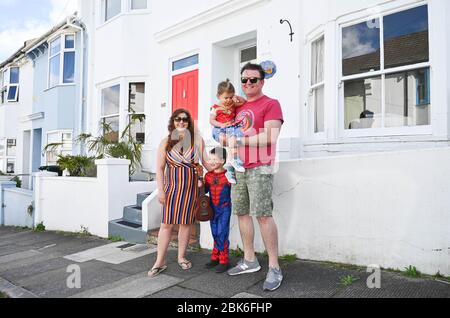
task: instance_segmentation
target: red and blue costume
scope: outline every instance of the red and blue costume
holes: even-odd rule
[[[206,174],[205,181],[206,191],[210,193],[211,204],[215,212],[215,217],[210,223],[213,237],[214,239],[214,248],[211,259],[213,261],[219,261],[219,264],[228,265],[229,261],[229,238],[231,213],[231,185],[228,181],[225,175],[226,171],[221,173],[210,172]]]

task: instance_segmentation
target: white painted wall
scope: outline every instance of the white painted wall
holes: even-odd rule
[[[154,184],[147,182],[139,182],[133,183],[128,181],[128,171],[129,161],[116,159],[97,160],[98,178],[52,177],[47,177],[40,173],[36,175],[35,191],[36,213],[36,224],[43,222],[47,230],[53,230],[73,232],[80,232],[83,225],[92,235],[108,238],[108,222],[122,217],[124,207],[136,204],[136,195],[154,190]]]
[[[10,188],[4,190],[4,194],[3,198],[5,207],[4,208],[4,226],[16,226],[32,228],[34,226],[33,221],[33,214],[30,215],[28,212],[28,207],[32,205],[33,197],[33,192],[28,190],[16,188]]]
[[[275,205],[274,217],[279,226],[280,254],[296,254],[302,259],[329,261],[366,266],[372,264],[378,264],[384,268],[403,269],[411,264],[424,273],[433,274],[439,273],[450,275],[450,259],[449,255],[450,243],[450,218],[447,210],[450,205],[450,168],[447,163],[450,159],[450,148],[444,149],[410,151],[324,159],[311,159],[281,163],[280,169],[275,179],[274,201]],[[237,244],[242,248],[236,217],[232,219],[231,247],[235,248]],[[207,223],[202,225],[201,245],[210,249],[212,242]],[[258,229],[256,244],[259,251],[264,250]]]

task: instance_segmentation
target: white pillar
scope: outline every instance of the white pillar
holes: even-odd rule
[[[32,179],[33,187],[33,197],[35,213],[34,214],[34,227],[42,222],[42,213],[41,204],[40,199],[41,201],[42,185],[42,178],[47,177],[57,177],[58,173],[43,171],[44,172],[40,172],[34,173],[32,174],[33,180]]]
[[[124,205],[122,203],[121,188],[129,182],[129,167],[131,163],[131,160],[109,158],[111,159],[104,159],[95,161],[97,168],[97,176],[98,180],[101,185],[101,193],[95,195],[105,199],[103,199],[105,203],[104,210],[105,216],[110,221],[122,218]]]

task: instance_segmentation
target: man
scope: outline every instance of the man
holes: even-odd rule
[[[283,278],[278,259],[278,233],[277,226],[272,216],[273,210],[272,192],[273,188],[273,165],[275,161],[277,140],[284,121],[281,107],[279,102],[264,95],[262,91],[265,83],[265,72],[261,66],[249,63],[242,68],[242,87],[248,101],[245,105],[238,109],[236,120],[242,125],[245,137],[237,138],[237,145],[240,149],[240,156],[244,163],[245,173],[236,173],[237,184],[232,186],[232,201],[233,213],[238,216],[240,231],[244,247],[244,259],[238,263],[236,267],[229,270],[228,275],[233,276],[257,272],[261,269],[255,254],[254,243],[254,230],[253,217],[257,218],[263,239],[269,258],[269,269],[264,286],[264,291],[273,291],[280,287]]]

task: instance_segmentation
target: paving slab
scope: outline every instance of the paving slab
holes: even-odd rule
[[[431,280],[415,279],[401,276],[401,275],[388,272],[382,272],[381,277],[381,284],[380,289],[375,288],[371,289],[367,286],[367,280],[370,274],[362,273],[360,276],[361,279],[356,282],[335,295],[338,298],[450,298],[450,286],[448,283]]]
[[[113,243],[94,248],[86,250],[83,251],[78,253],[65,256],[64,258],[78,263],[82,263],[97,259],[114,253],[118,251],[117,247],[125,244],[123,243],[125,242],[115,242],[117,243]]]
[[[121,264],[129,261],[135,259],[152,254],[154,254],[158,251],[156,247],[152,247],[150,248],[145,245],[143,250],[141,246],[135,246],[137,247],[125,250],[116,249],[113,253],[106,255],[102,257],[96,258],[99,262],[100,261],[111,264]]]
[[[24,259],[31,258],[42,255],[42,253],[38,251],[32,250],[27,250],[29,251],[25,251],[6,255],[0,257],[0,265],[6,263],[19,261]]]
[[[14,298],[38,298],[38,296],[30,292],[23,288],[19,287],[0,277],[0,291],[1,291],[9,296],[7,297]]]
[[[72,296],[71,298],[141,298],[158,292],[181,282],[181,279],[162,274],[154,278],[147,278],[147,271],[121,280],[113,283],[78,294]]]
[[[118,281],[129,276],[127,274],[112,270],[114,269],[105,268],[104,263],[93,261],[85,263],[74,264],[80,266],[81,274],[81,289],[72,289],[67,286],[67,281],[73,272],[68,273],[66,268],[58,269],[50,271],[37,275],[17,280],[13,283],[30,291],[42,298],[64,298],[95,288]]]

